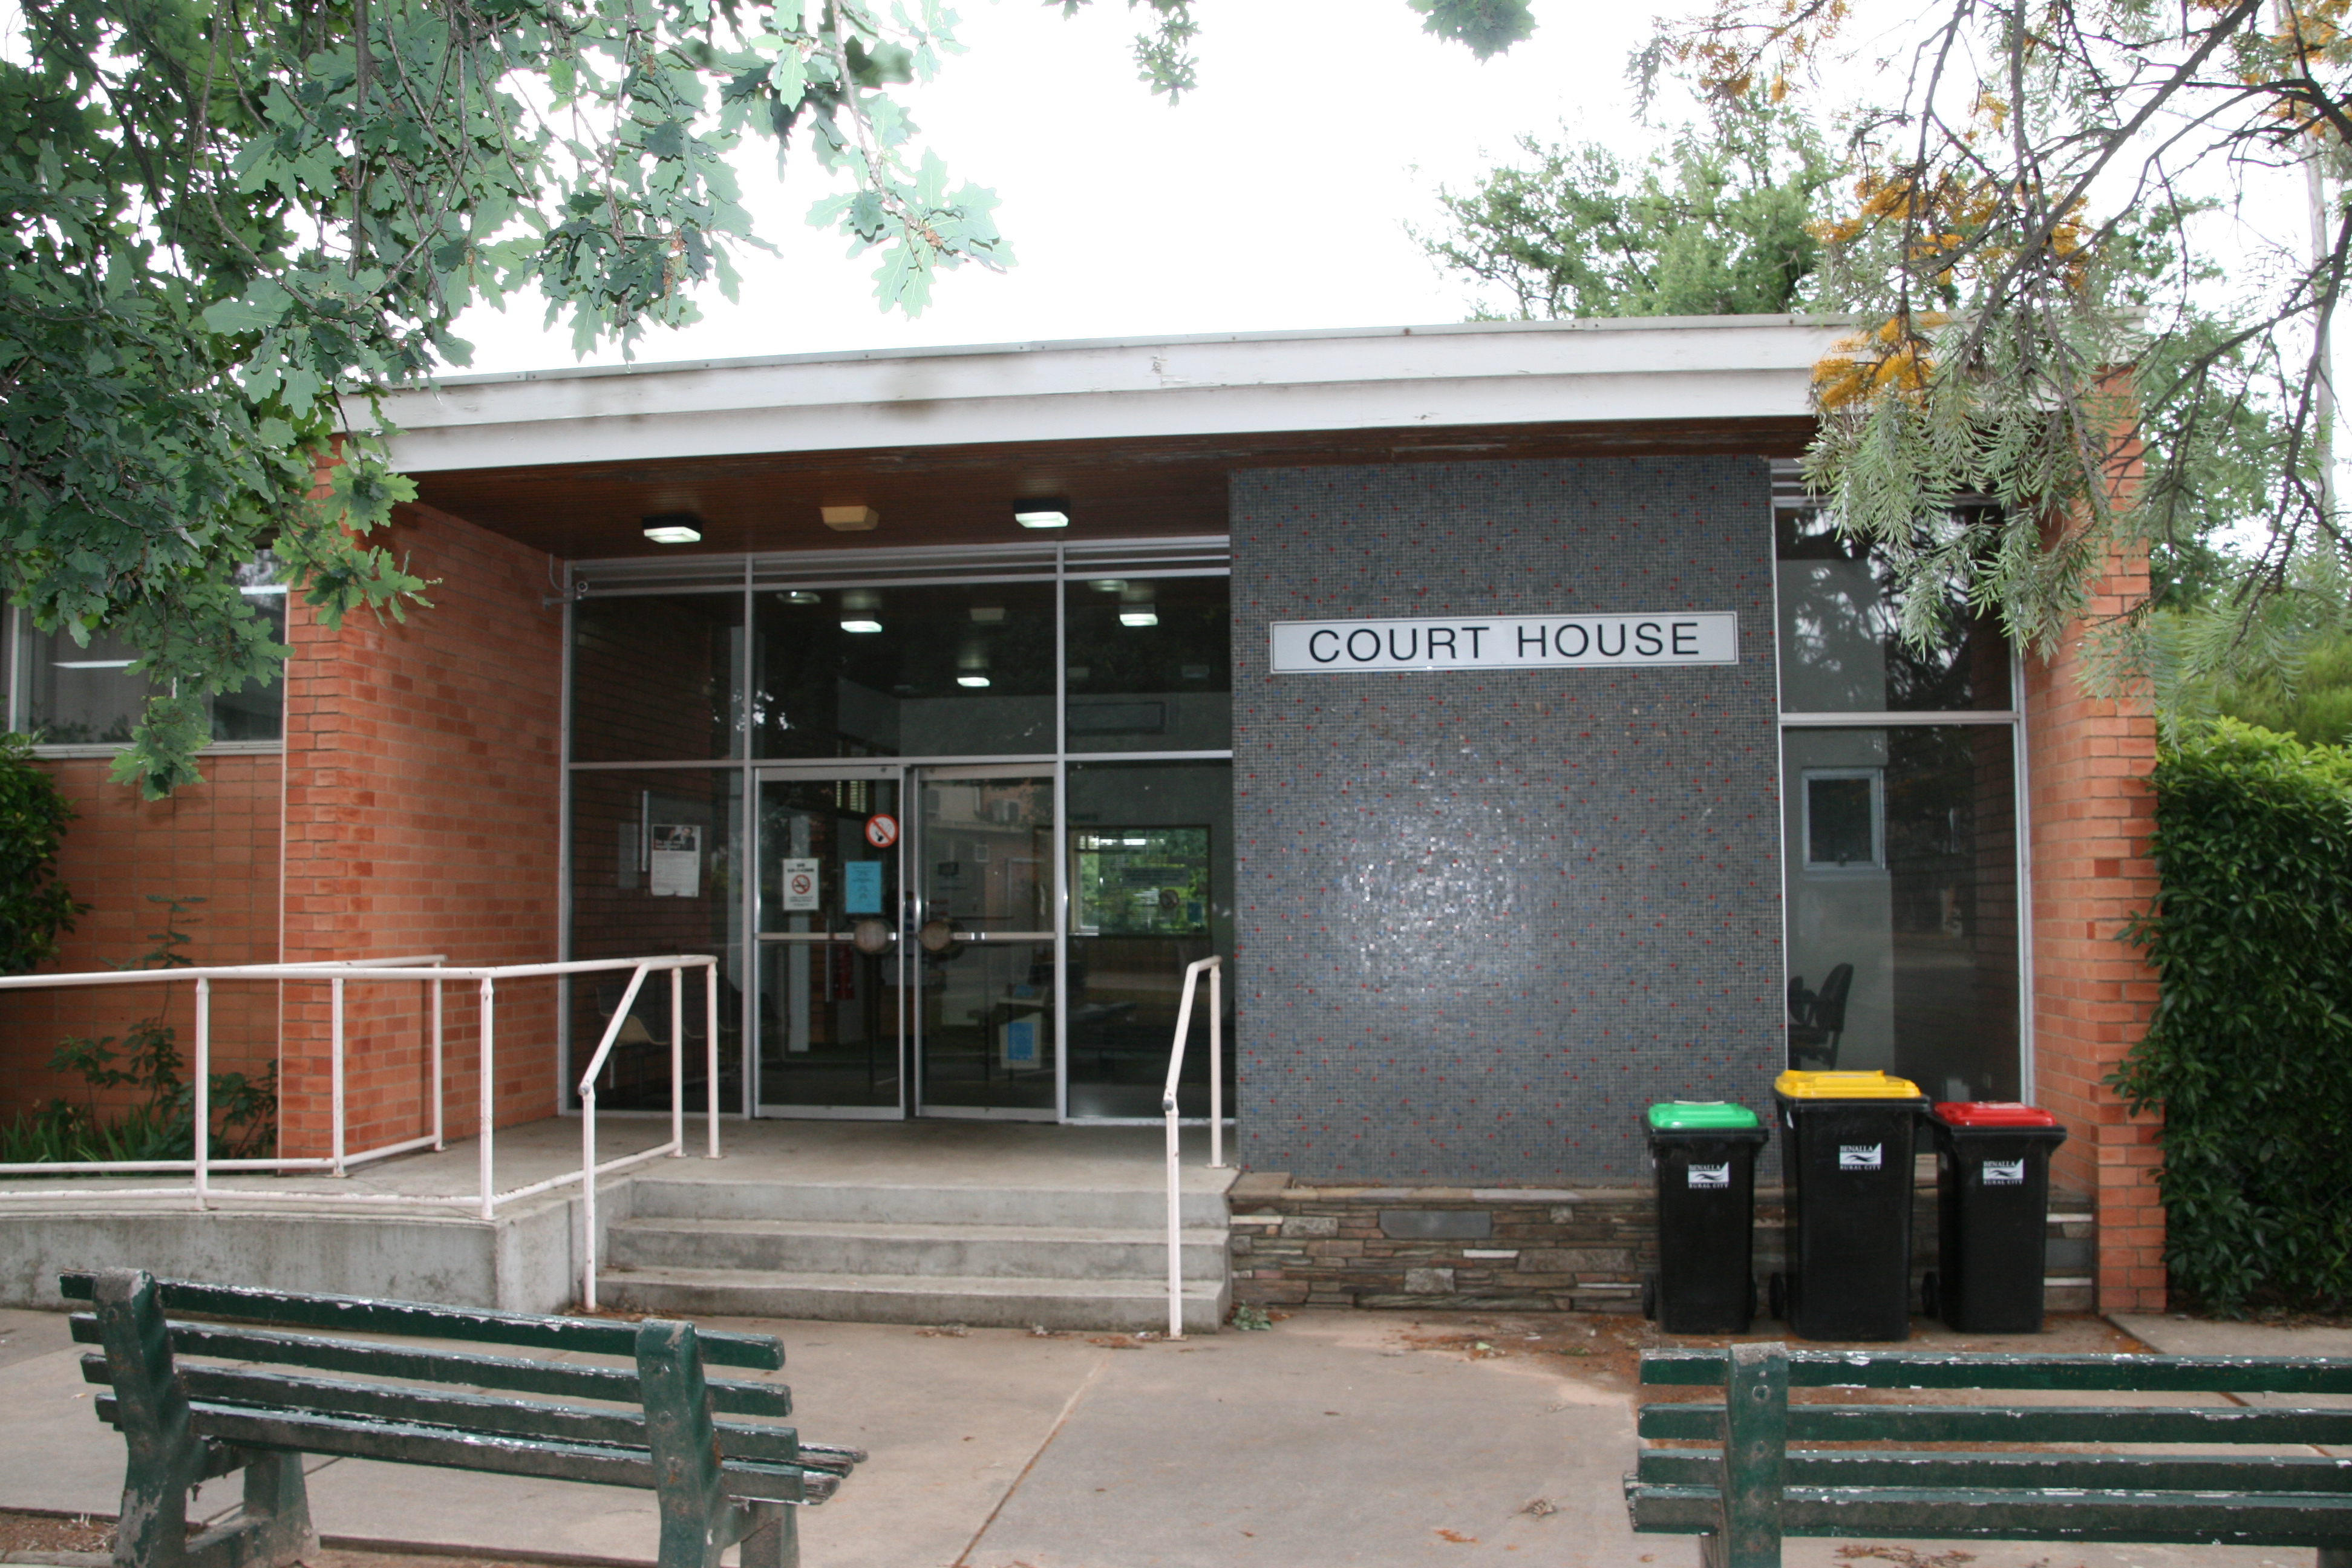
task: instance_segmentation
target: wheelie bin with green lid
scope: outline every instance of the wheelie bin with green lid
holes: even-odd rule
[[[1928,1102],[1913,1083],[1881,1072],[1790,1071],[1775,1079],[1776,1106],[1784,1132],[1782,1158],[1786,1193],[1786,1274],[1776,1278],[1773,1307],[1796,1336],[1809,1340],[1885,1342],[1908,1338],[1910,1315],[1909,1276],[1916,1122]]]
[[[1747,1331],[1756,1306],[1753,1269],[1753,1184],[1755,1158],[1769,1135],[1753,1110],[1732,1102],[1675,1101],[1651,1105],[1645,1116],[1645,1131],[1655,1179],[1659,1268],[1643,1285],[1643,1310],[1666,1332],[1694,1334],[1738,1333]]]
[[[2016,1102],[1937,1102],[1929,1114],[1938,1154],[1938,1268],[1928,1275],[1923,1306],[1955,1330],[1971,1332],[2040,1332],[2043,1315],[2049,1160],[2067,1132],[2049,1111]]]

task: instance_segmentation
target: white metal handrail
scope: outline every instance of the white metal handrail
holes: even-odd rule
[[[331,1078],[331,1154],[320,1157],[212,1160],[208,1135],[193,1138],[191,1158],[184,1160],[0,1163],[0,1175],[131,1174],[187,1170],[192,1179],[186,1189],[114,1189],[124,1195],[190,1195],[200,1210],[208,1206],[210,1173],[222,1171],[325,1172],[341,1177],[351,1167],[425,1147],[444,1148],[440,1107],[443,1069],[443,1023],[439,994],[446,954],[420,954],[360,961],[317,961],[269,965],[221,965],[0,977],[0,990],[77,988],[193,982],[194,990],[192,1122],[209,1133],[210,1007],[212,984],[221,980],[269,979],[327,980],[332,992]],[[428,984],[433,995],[430,1054],[434,1110],[432,1132],[348,1155],[344,1149],[341,1014],[343,984],[362,967]],[[7,1194],[11,1197],[72,1196],[66,1191]]]
[[[1162,1102],[1166,1133],[1169,1321],[1169,1339],[1182,1339],[1181,1292],[1181,1181],[1178,1107],[1178,1089],[1198,979],[1204,970],[1210,976],[1210,1089],[1211,1169],[1225,1168],[1222,1154],[1222,1029],[1221,957],[1212,954],[1187,966]]]
[[[593,1306],[594,1178],[683,1149],[681,971],[700,967],[707,975],[707,1158],[719,1158],[718,961],[710,955],[675,955],[497,965],[448,965],[443,954],[1,977],[0,991],[193,982],[195,986],[193,1056],[194,1137],[191,1159],[145,1162],[52,1162],[0,1165],[0,1177],[188,1172],[186,1185],[102,1189],[105,1198],[192,1196],[199,1211],[240,1199],[269,1205],[383,1205],[471,1208],[487,1222],[500,1205],[579,1182],[583,1189],[587,1233],[583,1292]],[[212,986],[220,981],[324,982],[330,986],[331,1155],[214,1160],[209,1150],[210,1008]],[[632,972],[626,996],[609,1023],[583,1085],[583,1160],[582,1168],[499,1192],[494,1180],[496,1001],[498,982],[618,972]],[[353,1153],[345,1152],[345,986],[353,981],[424,983],[431,990],[431,1132]],[[444,1149],[443,987],[469,979],[480,986],[478,1189],[469,1194],[350,1192],[243,1191],[211,1187],[210,1176],[216,1172],[318,1172],[343,1177],[354,1166],[423,1148]],[[598,1165],[594,1161],[594,1083],[648,973],[672,973],[671,1137],[665,1144]],[[90,1189],[61,1186],[31,1190],[0,1187],[0,1202],[87,1198]]]
[[[706,1158],[719,1159],[719,973],[715,958],[694,959],[638,961],[577,1087],[582,1105],[583,1262],[581,1307],[591,1311],[597,1308],[596,1279],[597,1247],[596,1179],[601,1175],[659,1157],[683,1156],[683,970],[691,965],[705,969],[708,1141]],[[596,1159],[597,1124],[595,1081],[628,1018],[647,974],[663,968],[670,974],[671,1137],[664,1144],[600,1165]]]

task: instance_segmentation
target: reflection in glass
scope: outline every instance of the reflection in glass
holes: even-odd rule
[[[20,616],[19,657],[24,669],[17,728],[39,733],[43,744],[127,743],[155,685],[128,670],[141,652],[121,637],[95,633],[85,647],[63,629],[44,633],[33,627],[29,616]],[[283,686],[275,679],[206,698],[211,739],[217,742],[277,742],[283,739]],[[270,639],[282,646],[286,637],[286,589],[275,581],[277,563],[267,557],[236,569],[240,594],[263,624]]]
[[[1157,1118],[1186,966],[1201,957],[1234,952],[1232,764],[1216,762],[1072,763],[1069,772],[1071,917],[1068,987],[1069,1113],[1072,1117]],[[1199,1118],[1208,1112],[1204,981],[1180,1091],[1180,1113]],[[1224,1092],[1228,1116],[1234,1105],[1235,984],[1229,972],[1224,984]]]
[[[752,709],[755,755],[767,758],[1018,754],[1050,752],[1054,745],[1054,602],[1051,584],[1007,583],[760,592],[756,601],[755,681]]]
[[[741,985],[740,895],[741,774],[735,770],[615,771],[572,773],[572,958],[587,959],[689,952],[717,954],[720,961],[720,1081],[722,1108],[740,1107]],[[666,975],[650,977],[627,1013],[597,1088],[600,1107],[666,1109],[670,1101],[670,984]],[[575,1102],[574,1086],[618,1008],[628,976],[625,973],[581,975],[572,981],[565,1099]],[[707,1085],[706,1002],[698,975],[686,984],[683,1055],[688,1104],[700,1104]]]
[[[1053,1113],[1056,1104],[1052,931],[1054,780],[1041,776],[925,778],[919,784],[919,830],[915,845],[926,939],[909,957],[919,970],[923,1109]]]
[[[2009,1099],[2019,1094],[2018,930],[2012,731],[1998,724],[1789,730],[1783,733],[1785,776],[1804,784],[1789,795],[1787,842],[1809,847],[1786,862],[1791,1049],[1799,1066],[1889,1070],[1911,1079],[1937,1100]],[[1862,854],[1865,835],[1878,838],[1880,856]],[[1811,803],[1812,826],[1800,820]]]
[[[573,605],[572,756],[578,763],[740,757],[738,671],[740,667],[742,596],[739,591],[715,594],[590,597]]]
[[[1072,752],[1222,750],[1231,746],[1230,581],[1223,575],[1159,579],[1104,577],[1070,582],[1066,588],[1067,621],[1067,747]]]
[[[765,1107],[857,1108],[897,1113],[901,1102],[901,945],[894,940],[900,920],[898,847],[877,848],[867,840],[866,825],[880,816],[898,817],[899,784],[894,779],[767,780],[760,785],[760,866],[758,885],[760,1100]],[[862,946],[855,938],[860,921],[868,922],[869,942]]]
[[[1995,617],[1969,607],[1957,578],[1946,583],[1937,617],[1945,636],[1926,649],[1912,647],[1899,633],[1903,605],[1892,566],[1882,552],[1838,536],[1825,513],[1783,513],[1778,521],[1781,706],[1788,712],[1946,711],[2008,709],[2010,705],[2009,652]]]

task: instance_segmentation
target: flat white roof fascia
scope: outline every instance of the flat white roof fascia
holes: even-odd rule
[[[1808,413],[1811,366],[1851,326],[1842,319],[1740,316],[1511,323],[1003,345],[586,369],[451,380],[385,399],[394,463],[412,472],[767,453],[1085,439],[1616,421],[1794,416]]]

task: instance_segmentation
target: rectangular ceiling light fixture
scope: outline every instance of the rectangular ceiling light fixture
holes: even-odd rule
[[[701,519],[692,512],[677,512],[643,517],[641,522],[644,537],[654,542],[667,545],[698,542],[702,536],[700,530]]]
[[[828,529],[845,532],[871,531],[877,527],[880,518],[878,510],[871,506],[855,505],[851,506],[821,506],[820,510],[823,522]]]
[[[1016,523],[1026,529],[1056,529],[1068,527],[1070,521],[1069,510],[1067,501],[1055,497],[1015,500],[1013,515]]]

